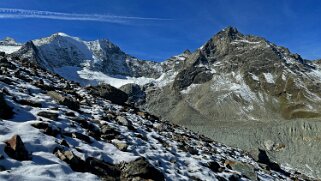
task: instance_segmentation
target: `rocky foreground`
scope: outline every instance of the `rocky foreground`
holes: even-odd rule
[[[107,85],[83,88],[76,83],[68,81],[37,66],[26,59],[21,60],[16,57],[9,57],[2,53],[0,59],[0,157],[0,180],[314,180],[290,168],[284,168],[269,159],[264,150],[258,150],[256,154],[251,155],[239,149],[229,147],[197,134],[179,126],[160,120],[156,117],[129,105],[124,102],[127,95],[117,89],[112,88]]]

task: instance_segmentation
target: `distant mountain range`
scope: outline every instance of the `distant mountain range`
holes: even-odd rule
[[[79,38],[70,36],[63,33],[57,33],[45,38],[30,41],[22,45],[16,43],[10,39],[0,42],[0,47],[7,47],[12,56],[16,56],[30,60],[51,71],[58,74],[67,79],[78,82],[83,85],[96,85],[100,83],[107,83],[124,91],[135,105],[149,112],[203,134],[221,142],[242,148],[250,151],[259,148],[266,150],[275,159],[317,177],[321,177],[321,162],[318,151],[321,146],[320,140],[321,130],[321,66],[320,61],[309,61],[283,47],[276,45],[261,37],[242,34],[234,27],[227,27],[219,32],[198,49],[192,52],[187,50],[162,62],[144,61],[129,55],[108,40],[84,41]]]

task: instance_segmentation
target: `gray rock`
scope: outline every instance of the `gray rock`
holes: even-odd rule
[[[60,135],[60,130],[58,128],[51,126],[47,123],[43,122],[37,122],[39,123],[34,123],[30,125],[38,129],[41,129],[43,133],[48,135],[56,137],[59,133]]]
[[[105,124],[101,126],[101,138],[108,140],[110,140],[114,139],[121,134],[116,130],[108,125]]]
[[[72,135],[73,138],[77,138],[78,139],[84,141],[88,143],[92,143],[92,142],[89,136],[87,136],[83,134],[77,132],[73,132]]]
[[[128,180],[134,180],[132,179],[139,180],[147,180],[149,179],[157,181],[163,181],[164,179],[164,175],[158,170],[151,165],[145,158],[141,157],[140,158],[134,161],[127,163],[122,163],[120,164],[121,174],[121,179]]]
[[[87,90],[92,94],[96,96],[99,96],[111,101],[112,102],[118,104],[124,104],[128,99],[128,95],[122,91],[114,87],[107,84],[100,84],[102,85],[94,86],[87,87]]]
[[[47,94],[60,104],[64,105],[73,110],[78,110],[80,106],[78,101],[70,97],[66,96],[65,96],[54,91],[49,91]]]
[[[104,180],[112,181],[113,180],[119,180],[120,176],[120,171],[117,166],[110,164],[92,157],[89,157],[86,159],[86,163],[89,171],[94,174],[97,175]]]
[[[86,167],[85,161],[83,161],[80,157],[76,156],[73,152],[69,151],[65,151],[58,149],[57,148],[54,152],[55,155],[61,160],[67,163],[72,169],[72,170],[80,172],[84,172],[88,170],[87,165]]]
[[[57,120],[59,116],[58,113],[43,111],[40,112],[36,114],[39,116],[53,120]]]
[[[132,125],[131,122],[124,117],[122,116],[117,116],[116,119],[121,125],[127,126],[131,126]]]
[[[112,141],[113,145],[117,147],[120,151],[127,151],[128,145],[125,143],[119,140],[115,139],[113,140]]]
[[[35,107],[42,107],[42,104],[40,102],[36,102],[31,100],[23,99],[14,99],[14,101],[18,103],[18,104],[30,106]]]
[[[240,172],[245,176],[251,180],[256,181],[258,180],[256,173],[253,166],[246,163],[237,162],[229,161],[230,162],[226,162],[226,167],[228,167],[230,169]]]
[[[212,161],[208,163],[207,164],[208,169],[209,168],[214,172],[222,172],[223,170],[223,169],[216,161]]]
[[[128,95],[128,102],[133,102],[139,105],[143,103],[145,101],[145,97],[146,97],[145,93],[139,85],[135,84],[126,84],[119,88]]]

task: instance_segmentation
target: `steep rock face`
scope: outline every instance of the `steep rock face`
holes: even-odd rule
[[[177,71],[174,81],[160,88],[154,86],[147,91],[146,103],[143,107],[153,113],[180,124],[218,140],[249,150],[255,147],[261,147],[266,149],[266,142],[273,141],[272,146],[286,144],[283,149],[271,149],[271,154],[278,159],[304,170],[309,171],[309,167],[313,167],[311,174],[320,176],[320,164],[317,160],[318,151],[313,151],[306,160],[298,159],[302,162],[294,160],[290,155],[304,155],[310,144],[316,144],[312,139],[300,140],[302,132],[306,131],[309,136],[316,137],[318,133],[305,129],[301,130],[300,124],[306,124],[319,118],[321,110],[320,103],[321,70],[318,64],[305,60],[298,55],[291,53],[288,49],[276,45],[262,38],[250,35],[244,35],[234,28],[228,27],[218,33],[201,47],[188,57]],[[317,124],[313,124],[313,129],[319,130]],[[195,81],[197,76],[201,77],[199,82]],[[297,132],[288,131],[290,128],[299,131]],[[306,145],[300,149],[298,145]]]
[[[220,110],[233,106],[236,110],[229,115],[229,118],[238,119],[264,119],[265,114],[269,120],[272,111],[275,118],[280,118],[285,119],[318,117],[319,101],[315,98],[320,96],[318,90],[320,86],[318,78],[318,70],[315,65],[302,59],[299,55],[290,53],[287,49],[275,45],[259,37],[240,34],[235,28],[230,27],[223,30],[216,35],[203,46],[195,52],[185,61],[185,65],[180,68],[173,82],[169,91],[173,91],[184,100],[189,103],[191,107],[197,111],[202,115],[211,119],[211,117],[218,114],[219,118],[226,119],[225,111]],[[150,96],[149,103],[153,104],[153,99],[157,102],[159,98],[153,98],[157,93]],[[212,105],[213,109],[209,109],[203,106]],[[244,105],[241,108],[238,104]],[[215,109],[219,106],[219,110]]]

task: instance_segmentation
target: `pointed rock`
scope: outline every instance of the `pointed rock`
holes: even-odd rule
[[[14,135],[13,137],[6,141],[5,140],[6,145],[4,149],[5,153],[10,157],[14,159],[22,161],[23,160],[29,160],[31,159],[29,156],[28,152],[25,147],[24,144],[19,135]]]
[[[65,162],[70,165],[71,169],[75,171],[82,172],[88,171],[87,170],[88,168],[86,166],[85,161],[83,161],[80,157],[76,156],[73,152],[69,151],[65,151],[58,149],[55,150],[57,151],[53,153],[61,160]]]

